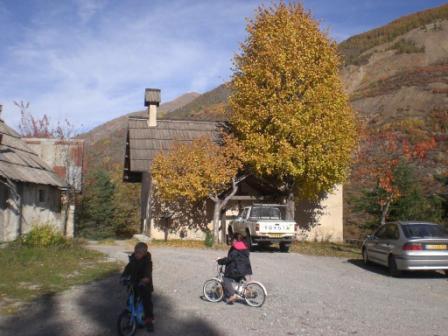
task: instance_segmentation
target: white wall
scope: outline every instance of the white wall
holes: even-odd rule
[[[22,201],[22,206],[18,205],[10,196],[6,202],[6,207],[0,207],[0,241],[11,241],[17,238],[19,231],[26,233],[31,229],[33,225],[42,224],[48,224],[53,225],[59,230],[63,231],[64,218],[61,212],[60,201],[61,193],[57,188],[43,185],[27,184],[19,183],[18,190],[21,195]],[[39,202],[39,190],[43,190],[46,195],[44,202]],[[20,211],[23,213],[20,218]]]
[[[300,239],[311,241],[322,241],[343,242],[343,186],[338,184],[332,192],[328,194],[316,204],[302,202],[297,205],[296,216],[296,221],[301,229],[298,235],[299,240]]]

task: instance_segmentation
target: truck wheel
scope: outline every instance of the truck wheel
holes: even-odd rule
[[[289,251],[290,245],[285,243],[280,243],[279,248],[280,246],[280,251],[283,253],[288,253]]]

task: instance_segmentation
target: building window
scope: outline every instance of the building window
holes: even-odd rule
[[[39,189],[38,192],[38,202],[41,203],[46,203],[47,201],[47,191],[43,189]]]

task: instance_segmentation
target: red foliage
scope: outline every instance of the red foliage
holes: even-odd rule
[[[45,114],[40,118],[34,116],[27,111],[30,105],[30,104],[22,101],[13,103],[20,109],[21,117],[19,126],[19,130],[20,134],[24,137],[33,138],[48,138],[69,139],[74,137],[74,127],[66,118],[63,123],[58,122],[57,126],[52,128],[49,117]]]
[[[437,147],[437,142],[434,136],[426,137],[415,137],[415,132],[402,133],[396,130],[390,130],[376,131],[364,130],[362,138],[361,148],[358,154],[358,158],[356,166],[353,173],[353,176],[365,184],[377,184],[388,194],[385,200],[380,200],[380,204],[400,197],[400,193],[394,181],[394,172],[396,168],[401,162],[414,163],[421,162],[427,159],[427,154]]]

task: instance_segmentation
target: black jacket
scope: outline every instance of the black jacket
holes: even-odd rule
[[[131,284],[138,285],[140,281],[144,278],[149,278],[150,282],[146,286],[153,292],[152,269],[152,263],[151,254],[148,252],[146,256],[139,260],[137,260],[133,253],[129,258],[129,262],[125,268],[122,275],[124,277],[130,276]]]
[[[234,249],[236,248],[231,247],[226,258],[219,259],[218,264],[226,266],[224,276],[234,279],[239,279],[243,277],[248,275],[252,275],[252,271],[249,257],[250,253],[248,249],[240,250]]]

